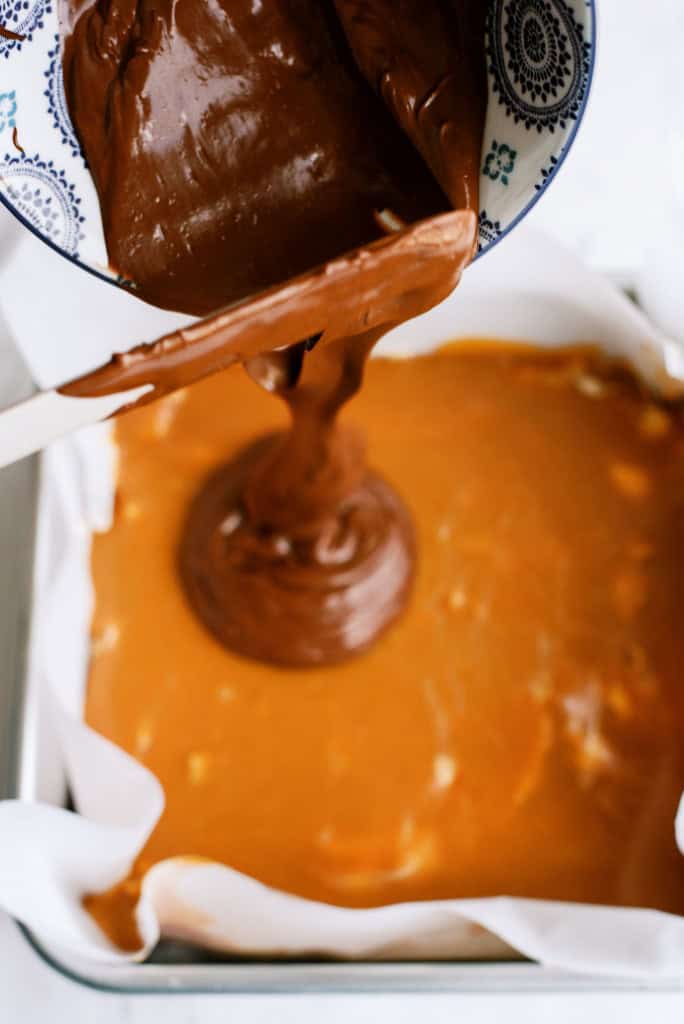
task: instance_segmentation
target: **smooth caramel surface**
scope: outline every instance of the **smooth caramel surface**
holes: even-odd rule
[[[367,432],[371,465],[394,485],[412,511],[418,540],[418,578],[408,613],[370,652],[340,667],[286,672],[232,656],[194,618],[178,581],[177,548],[188,504],[208,474],[256,436],[283,427],[286,411],[237,368],[119,420],[120,470],[114,528],[94,541],[93,570],[97,598],[86,720],[157,773],[166,791],[167,809],[136,866],[136,878],[159,859],[177,855],[209,857],[293,893],[350,907],[406,900],[502,894],[653,907],[684,913],[684,860],[676,848],[673,823],[684,780],[684,629],[684,430],[679,414],[655,404],[624,371],[608,366],[585,349],[559,353],[474,342],[408,361],[372,360],[364,388],[343,418]],[[128,944],[119,901],[90,896],[86,903],[110,935]]]

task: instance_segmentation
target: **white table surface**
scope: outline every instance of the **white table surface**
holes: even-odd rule
[[[684,996],[671,994],[591,995],[487,995],[281,997],[165,996],[124,997],[93,992],[65,980],[39,961],[9,920],[0,920],[0,1020],[5,1024],[148,1024],[334,1024],[414,1024],[419,1020],[431,1024],[557,1024],[643,1024],[650,1020],[657,1024],[680,1024],[684,1016]]]
[[[672,234],[673,208],[678,176],[684,180],[684,163],[678,167],[670,126],[681,114],[684,89],[681,55],[684,44],[684,4],[679,0],[598,0],[602,13],[600,60],[592,103],[580,137],[557,182],[532,215],[535,222],[573,246],[592,264],[630,280],[645,263],[656,239]],[[434,1023],[459,1020],[472,1024],[511,1022],[568,1024],[616,1021],[625,1024],[651,1019],[661,1024],[684,1021],[684,994],[659,994],[459,995],[288,997],[155,996],[129,997],[94,992],[68,981],[39,960],[12,922],[0,913],[0,1024],[73,1021],[103,1024],[204,1024],[221,1021],[315,1024],[345,1021],[402,1024],[422,1016]],[[80,287],[81,277],[65,265],[75,287]],[[0,303],[6,298],[0,263]],[[0,234],[7,214],[0,210]]]

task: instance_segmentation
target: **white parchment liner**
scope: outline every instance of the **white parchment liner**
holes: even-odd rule
[[[81,720],[92,596],[89,572],[90,537],[110,523],[114,477],[105,427],[53,447],[44,457],[39,514],[39,537],[28,687],[39,699],[62,755],[78,814],[45,804],[11,801],[0,804],[0,905],[30,926],[42,940],[92,961],[115,963],[127,959],[112,949],[80,905],[81,893],[105,889],[123,877],[161,814],[164,798],[159,782],[140,764],[86,727]],[[658,912],[501,898],[397,905],[371,910],[347,910],[290,897],[220,865],[176,859],[155,866],[145,878],[138,923],[146,946],[135,959],[144,958],[162,934],[191,938],[217,950],[290,955],[321,953],[354,958],[433,958],[509,955],[512,949],[547,965],[592,973],[656,977],[684,975],[684,918]],[[383,351],[406,356],[460,336],[491,336],[551,344],[598,342],[608,353],[626,355],[644,376],[664,388],[684,378],[684,354],[677,346],[658,337],[631,304],[602,279],[587,272],[557,245],[524,229],[466,274],[461,290],[438,309],[394,333],[383,345]],[[684,803],[676,824],[676,840],[684,853]],[[33,338],[29,360],[40,379],[40,358]],[[92,349],[83,358],[92,364]]]

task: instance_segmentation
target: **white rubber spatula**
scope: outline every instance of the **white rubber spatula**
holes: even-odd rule
[[[11,407],[0,412],[0,468],[6,466],[40,450],[53,441],[83,427],[107,419],[125,406],[134,403],[152,389],[149,385],[124,392],[97,398],[74,398],[63,395],[54,390],[41,392]]]

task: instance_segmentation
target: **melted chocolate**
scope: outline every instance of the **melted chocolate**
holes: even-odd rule
[[[98,190],[110,260],[135,283],[140,296],[159,305],[201,314],[234,303],[198,325],[137,349],[62,390],[69,395],[96,395],[149,383],[148,400],[240,360],[259,384],[280,395],[290,406],[293,428],[284,437],[252,449],[213,476],[191,509],[181,548],[181,572],[189,598],[202,620],[223,643],[243,654],[287,665],[334,662],[363,649],[397,617],[409,596],[415,546],[408,514],[388,485],[366,470],[362,445],[350,442],[337,426],[337,413],[361,384],[365,361],[375,342],[391,327],[430,308],[453,290],[476,245],[478,173],[486,100],[483,52],[484,6],[480,0],[380,3],[309,0],[217,0],[111,0],[83,8],[83,0],[70,0],[64,63],[69,106]],[[461,212],[446,214],[447,196]]]
[[[24,35],[16,33],[12,31],[1,25],[0,26],[0,38],[4,38],[11,41],[17,41],[22,42],[26,38]]]
[[[478,145],[486,110],[485,64],[482,57],[486,4],[454,1],[433,3],[422,0],[334,0],[335,7],[358,65],[368,82],[380,95],[400,126],[421,154],[455,209],[478,209],[480,154]]]
[[[280,463],[292,442],[288,437],[258,442],[212,476],[191,506],[180,551],[180,572],[194,610],[222,643],[234,652],[259,660],[292,667],[337,663],[368,648],[404,609],[412,588],[415,556],[414,532],[409,513],[392,488],[376,474],[363,472],[362,478],[330,511],[326,518],[281,530],[276,520],[260,520],[249,513],[249,498],[257,495],[260,506],[264,497],[253,481],[274,458]],[[338,483],[363,468],[363,460],[350,457],[356,446],[339,446],[343,467],[333,459]],[[327,482],[330,466],[325,463],[319,493],[328,502]],[[284,481],[287,477],[267,476],[268,483]]]
[[[364,447],[337,426],[337,411],[359,389],[368,352],[390,326],[424,311],[453,290],[472,251],[477,222],[474,213],[463,211],[442,215],[324,267],[300,279],[112,361],[109,365],[62,389],[71,396],[100,395],[126,387],[154,385],[141,404],[239,360],[262,387],[281,396],[291,408],[292,430],[276,442],[257,446],[213,476],[193,502],[180,549],[180,571],[189,598],[198,615],[222,643],[242,654],[288,666],[334,663],[366,649],[398,617],[410,596],[415,550],[410,519],[402,503],[387,484],[366,470]],[[310,341],[290,344],[303,336]],[[266,343],[276,350],[264,353]]]
[[[65,84],[71,114],[98,190],[111,265],[135,283],[140,296],[157,305],[201,315],[288,278],[383,234],[372,214],[388,207],[408,223],[448,208],[446,199],[413,147],[360,76],[330,3],[319,0],[270,0],[256,5],[250,0],[111,0],[93,5],[77,18],[64,53]]]
[[[12,134],[12,143],[15,148],[23,155],[25,155],[25,150],[21,145],[19,141],[18,130],[16,126],[14,126]]]

